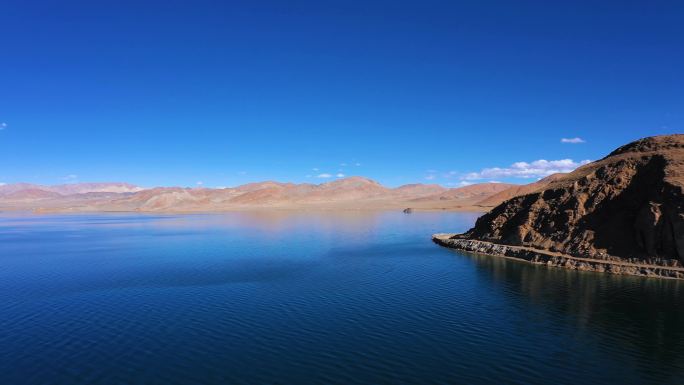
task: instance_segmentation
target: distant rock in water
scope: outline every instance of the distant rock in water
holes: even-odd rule
[[[497,206],[478,220],[472,229],[457,237],[507,245],[527,247],[566,254],[573,257],[628,261],[638,263],[654,263],[681,266],[684,259],[684,134],[644,138],[621,147],[602,159],[583,166],[571,173],[556,177],[537,191],[514,197]]]
[[[412,213],[413,211],[413,209],[411,208],[405,208],[403,211],[403,213],[408,214]]]

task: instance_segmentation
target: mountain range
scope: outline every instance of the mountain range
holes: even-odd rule
[[[529,185],[518,185],[502,183],[485,183],[456,188],[446,188],[436,184],[409,184],[394,188],[390,188],[368,178],[354,176],[320,184],[304,183],[300,184],[269,181],[245,184],[237,187],[216,189],[206,188],[161,187],[145,188],[125,183],[77,183],[49,186],[23,183],[0,185],[0,210],[76,212],[120,211],[161,212],[205,212],[268,208],[291,209],[393,209],[404,208],[484,211],[523,191],[540,188],[553,179],[553,176]]]

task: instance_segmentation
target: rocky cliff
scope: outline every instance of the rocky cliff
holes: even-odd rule
[[[478,219],[474,228],[456,237],[557,252],[576,257],[609,260],[616,260],[674,266],[681,266],[684,259],[684,135],[669,135],[642,139],[619,148],[601,160],[591,163],[551,181],[541,190],[508,199]]]

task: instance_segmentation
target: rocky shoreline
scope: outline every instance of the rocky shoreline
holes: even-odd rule
[[[626,262],[611,260],[603,260],[575,257],[559,253],[518,246],[513,246],[457,237],[460,234],[450,234],[434,234],[431,240],[442,246],[462,251],[521,260],[536,264],[558,267],[581,271],[590,271],[621,275],[630,275],[676,279],[684,279],[684,268]]]

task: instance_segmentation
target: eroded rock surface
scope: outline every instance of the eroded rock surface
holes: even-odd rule
[[[478,219],[475,226],[459,238],[485,241],[501,244],[527,247],[561,253],[576,257],[681,266],[684,259],[684,135],[671,135],[647,138],[622,146],[603,159],[586,165],[547,184],[542,190],[509,199]]]

